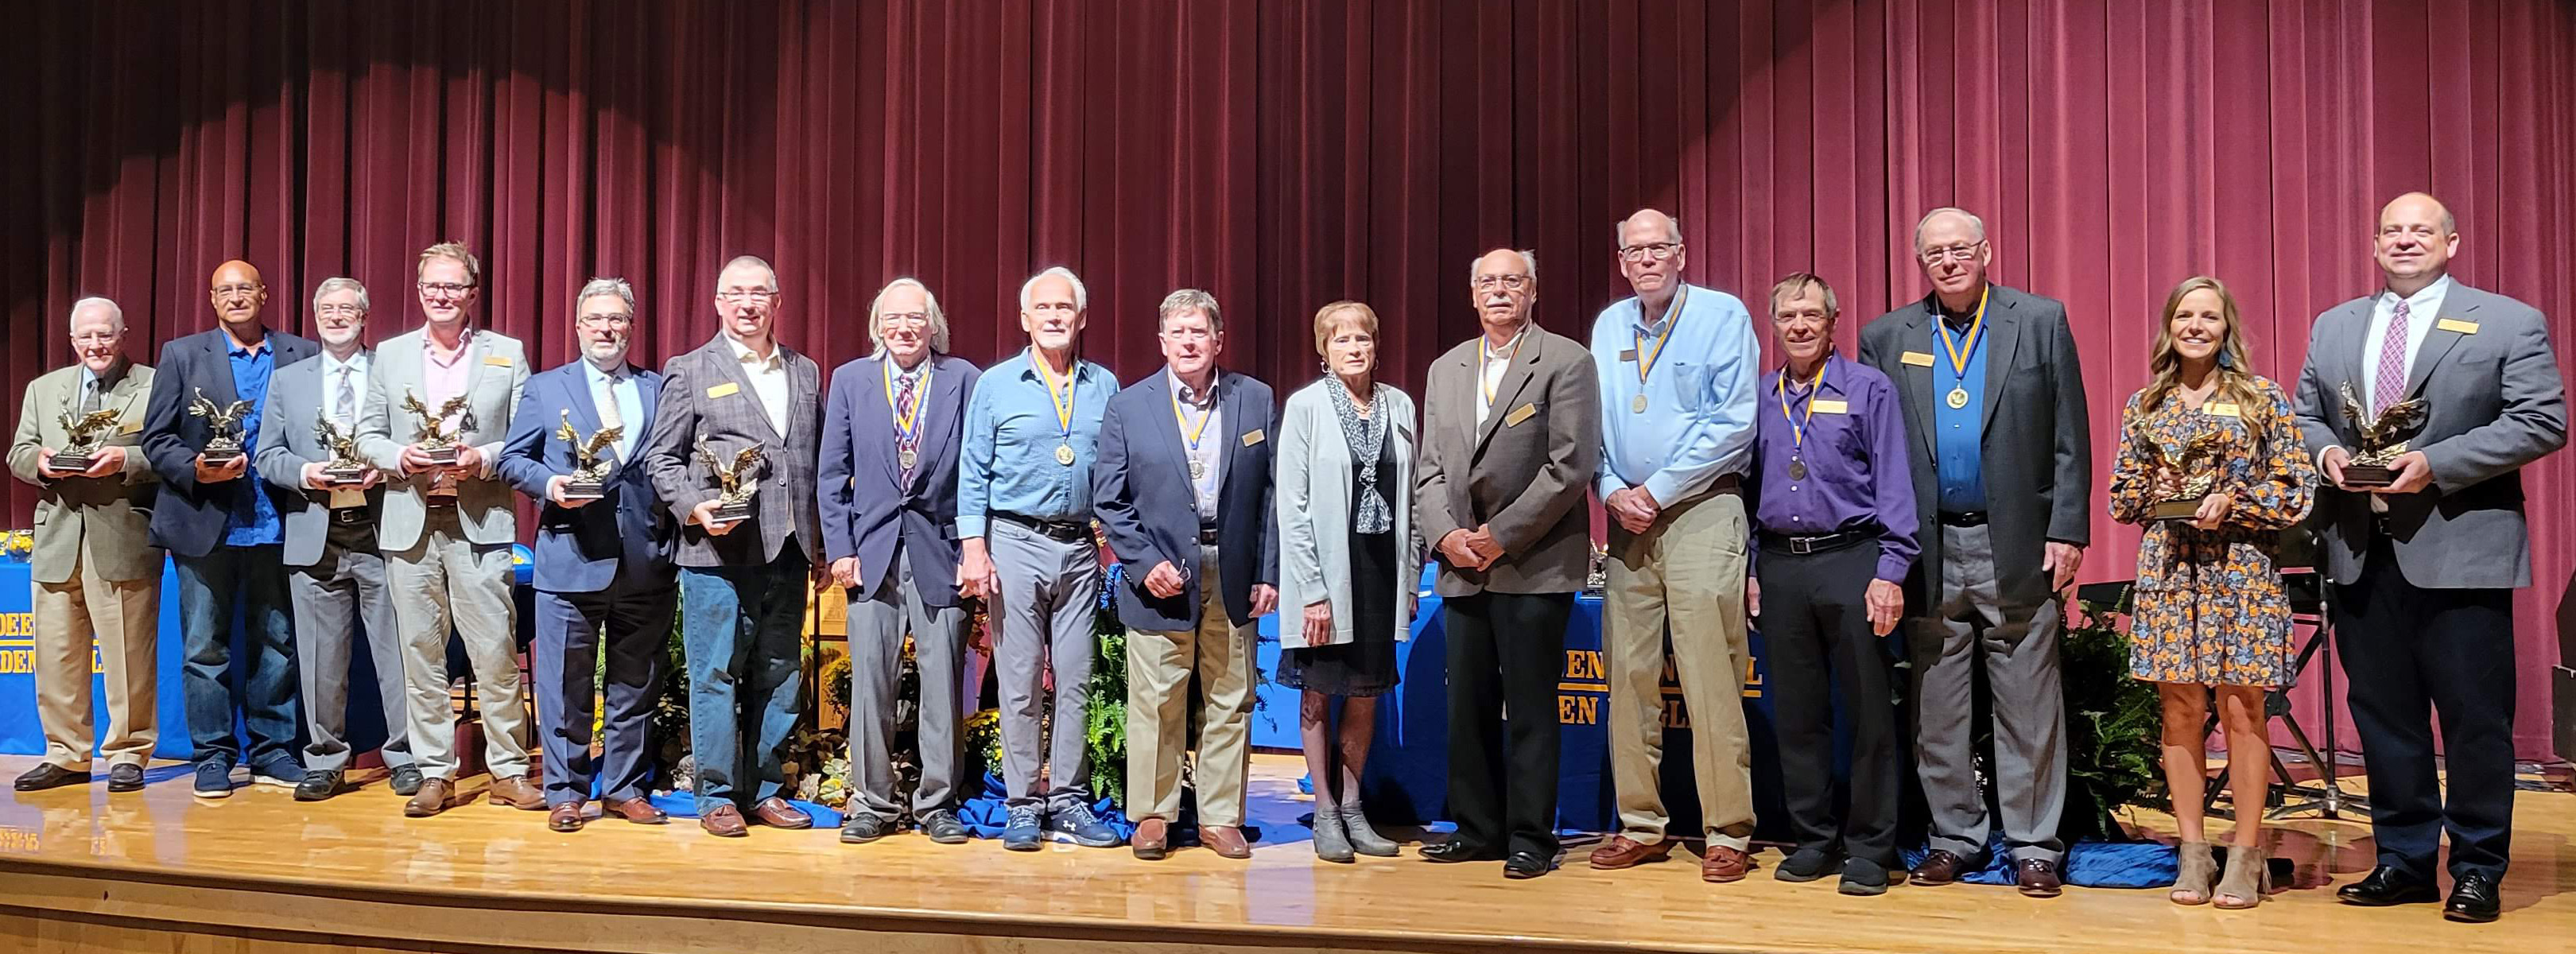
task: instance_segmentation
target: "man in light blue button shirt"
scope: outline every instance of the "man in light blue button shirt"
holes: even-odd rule
[[[1746,728],[1739,695],[1749,656],[1745,603],[1747,518],[1739,487],[1754,449],[1760,350],[1749,312],[1736,296],[1683,282],[1686,253],[1675,219],[1657,210],[1644,208],[1618,224],[1618,265],[1636,293],[1605,308],[1595,320],[1590,347],[1600,381],[1603,449],[1598,489],[1611,518],[1604,642],[1611,706],[1608,735],[1621,830],[1590,856],[1595,868],[1616,869],[1665,858],[1675,843],[1658,789],[1664,721],[1662,683],[1666,629],[1673,635],[1674,665],[1690,717],[1693,758],[1708,853],[1701,861],[1704,880],[1738,881],[1747,869],[1753,813]]]
[[[1121,839],[1090,812],[1084,734],[1063,728],[1082,726],[1094,655],[1093,621],[1100,579],[1098,547],[1092,536],[1091,474],[1108,401],[1120,387],[1107,368],[1075,357],[1088,295],[1074,272],[1057,266],[1028,281],[1020,292],[1021,320],[1032,347],[982,373],[967,406],[958,481],[957,530],[961,542],[960,595],[986,599],[998,680],[1008,816],[1003,840],[1009,850],[1036,851],[1042,837],[1094,847],[1115,847]],[[1054,733],[1047,759],[1049,789],[1037,789],[1043,677],[1050,670],[1055,678]]]

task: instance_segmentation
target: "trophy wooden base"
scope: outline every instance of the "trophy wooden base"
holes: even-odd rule
[[[748,519],[754,514],[751,500],[742,500],[722,503],[713,510],[713,517],[717,523],[733,523]]]
[[[2205,498],[2181,499],[2160,501],[2154,505],[2150,513],[2150,519],[2157,521],[2190,521],[2196,516]]]
[[[95,461],[94,455],[87,451],[58,451],[50,457],[48,466],[58,472],[71,472],[86,471]]]
[[[571,478],[563,486],[561,496],[567,500],[596,500],[604,497],[604,481],[592,479]]]
[[[2386,487],[2392,485],[2396,478],[2396,470],[2388,466],[2348,463],[2342,469],[2342,481],[2345,486],[2367,488]]]

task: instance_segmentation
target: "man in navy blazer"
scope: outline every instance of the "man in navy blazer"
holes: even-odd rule
[[[1269,385],[1215,366],[1224,341],[1218,304],[1208,292],[1185,288],[1166,297],[1158,311],[1158,336],[1168,369],[1123,390],[1109,402],[1093,476],[1095,512],[1126,572],[1118,612],[1129,633],[1127,810],[1140,824],[1129,844],[1138,858],[1159,860],[1168,849],[1167,827],[1178,814],[1181,752],[1188,745],[1186,702],[1193,673],[1202,691],[1196,783],[1201,842],[1226,858],[1250,857],[1241,827],[1244,818],[1255,621],[1276,604],[1277,556],[1270,437],[1276,426],[1276,405]]]
[[[955,812],[961,748],[961,681],[968,618],[955,582],[960,550],[955,526],[958,454],[967,399],[980,373],[973,364],[948,354],[948,326],[933,294],[917,280],[901,277],[881,291],[870,309],[869,330],[879,352],[836,368],[828,394],[817,481],[824,549],[832,580],[846,590],[851,673],[849,748],[851,783],[841,841],[869,842],[893,831],[903,809],[894,800],[893,738],[903,644],[909,631],[919,672],[918,742],[921,776],[909,805],[922,831],[938,844],[963,844],[969,833]]]
[[[577,294],[575,328],[582,358],[529,377],[496,466],[503,480],[540,505],[534,563],[536,625],[532,659],[539,712],[543,780],[551,830],[579,831],[594,787],[602,794],[602,813],[644,825],[668,822],[648,800],[649,717],[655,708],[677,594],[672,519],[659,505],[646,469],[628,464],[645,445],[658,403],[662,376],[627,361],[637,313],[630,285],[618,278],[594,278]],[[612,428],[616,433],[599,452],[612,458],[600,495],[592,499],[567,492],[578,463],[576,450]],[[597,760],[591,754],[595,691],[605,694],[604,744]],[[607,652],[604,691],[595,681],[598,653]],[[568,442],[560,432],[568,423],[577,436]]]
[[[269,381],[275,370],[318,353],[315,341],[266,327],[261,317],[269,294],[257,268],[236,259],[219,265],[211,277],[209,299],[219,318],[218,328],[167,342],[159,354],[140,445],[163,484],[150,520],[150,537],[175,558],[185,656],[182,687],[195,767],[194,793],[203,798],[228,797],[232,768],[247,762],[254,782],[292,789],[305,774],[295,758],[295,655],[282,547],[281,503],[294,492],[261,480],[252,459]],[[201,397],[223,412],[245,401],[247,410],[227,432],[241,443],[240,456],[214,464],[202,453],[215,435],[210,418],[190,412]],[[237,661],[230,655],[230,622],[239,602],[245,621],[245,656]],[[246,753],[233,728],[237,712],[250,736]]]

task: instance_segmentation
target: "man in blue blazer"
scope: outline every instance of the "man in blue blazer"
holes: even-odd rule
[[[1178,817],[1181,752],[1188,744],[1186,702],[1193,673],[1202,692],[1196,783],[1200,841],[1224,857],[1241,859],[1251,855],[1243,834],[1255,621],[1276,606],[1277,557],[1270,436],[1276,429],[1276,405],[1269,385],[1216,367],[1224,340],[1217,301],[1204,290],[1184,289],[1168,295],[1158,311],[1158,336],[1168,369],[1123,390],[1109,402],[1093,476],[1095,512],[1126,572],[1118,610],[1129,630],[1127,811],[1140,823],[1129,844],[1137,858],[1159,860],[1168,850],[1167,826]]]
[[[185,655],[182,686],[195,766],[194,793],[212,799],[230,795],[232,768],[247,762],[254,782],[292,789],[305,774],[295,758],[295,654],[282,550],[281,502],[294,493],[261,480],[253,460],[268,383],[275,370],[318,353],[318,345],[309,339],[268,328],[261,318],[269,293],[256,267],[234,259],[219,266],[211,277],[209,298],[220,326],[163,345],[146,411],[141,448],[163,484],[150,521],[150,537],[175,558]],[[201,397],[224,413],[244,401],[247,409],[227,430],[241,445],[236,456],[209,461],[204,452],[215,435],[211,418],[190,412]],[[245,656],[237,661],[230,655],[230,622],[239,604],[245,620]],[[246,753],[233,728],[237,713],[250,735]]]
[[[919,672],[918,748],[922,775],[909,805],[922,831],[938,844],[964,843],[969,833],[955,812],[961,748],[961,674],[968,617],[955,583],[960,551],[955,525],[958,455],[966,402],[980,374],[973,364],[948,354],[948,326],[933,294],[917,280],[901,277],[881,291],[870,309],[869,330],[879,352],[836,369],[828,394],[817,481],[824,548],[832,579],[847,593],[851,688],[849,743],[851,793],[840,837],[846,843],[870,842],[894,830],[903,809],[894,800],[893,736],[903,644],[909,631]]]
[[[548,826],[559,833],[580,830],[593,788],[602,794],[602,813],[644,825],[668,822],[648,800],[649,717],[655,708],[677,592],[671,549],[674,528],[642,467],[628,465],[649,438],[663,378],[627,361],[637,313],[630,285],[619,278],[594,278],[577,295],[575,329],[582,357],[529,377],[496,465],[502,479],[540,505],[534,563],[536,629],[532,663],[539,712],[544,797],[549,809]],[[613,458],[600,495],[592,499],[567,492],[578,463],[575,444],[558,433],[568,422],[584,447],[606,430],[617,433],[600,452]],[[596,661],[606,651],[602,755],[591,757]]]

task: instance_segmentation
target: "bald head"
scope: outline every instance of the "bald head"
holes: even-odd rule
[[[1618,267],[1639,299],[1658,320],[1678,288],[1686,261],[1684,246],[1676,219],[1659,210],[1648,208],[1639,210],[1619,223]]]
[[[2409,192],[2392,200],[2382,208],[2373,239],[2374,255],[2389,290],[2407,296],[2439,280],[2446,273],[2449,260],[2456,255],[2459,244],[2455,217],[2437,198],[2421,192]]]
[[[269,295],[259,270],[247,262],[236,259],[225,261],[215,269],[210,278],[209,300],[219,319],[228,329],[235,332],[237,340],[250,341],[244,334],[261,328],[260,316]]]

